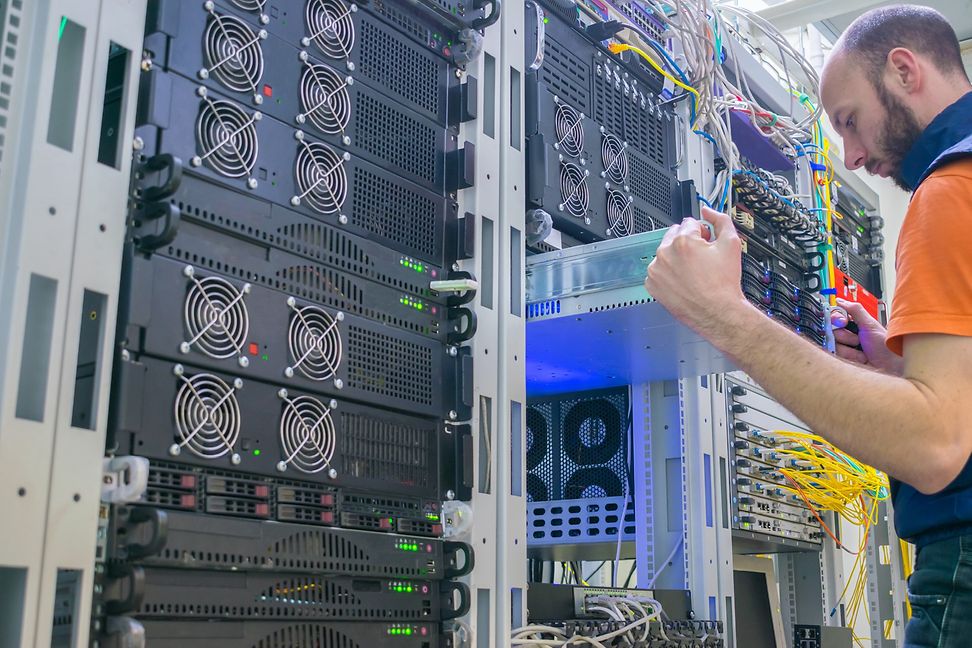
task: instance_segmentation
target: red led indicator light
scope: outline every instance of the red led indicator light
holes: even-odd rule
[[[273,95],[273,91],[271,86],[266,84],[263,87],[263,94],[267,97],[272,97]]]
[[[249,345],[249,351],[250,355],[257,356],[259,353],[259,345],[256,343],[251,342]]]

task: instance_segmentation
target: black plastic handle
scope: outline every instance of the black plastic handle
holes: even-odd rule
[[[160,186],[147,187],[143,191],[142,199],[146,202],[154,202],[167,199],[175,194],[181,184],[183,169],[181,160],[168,153],[154,155],[144,163],[143,169],[150,172],[162,171],[168,169],[168,174],[165,183]]]
[[[490,11],[482,18],[476,20],[471,23],[472,29],[482,30],[496,23],[499,19],[502,8],[502,4],[501,0],[487,0],[478,6],[481,8],[490,5]]]
[[[177,205],[167,202],[155,202],[147,205],[142,211],[140,217],[141,223],[162,219],[163,223],[162,230],[158,233],[137,237],[136,241],[140,249],[147,251],[153,251],[169,244],[176,238],[181,220],[181,211]]]
[[[445,581],[441,582],[440,599],[441,617],[443,621],[447,621],[465,616],[470,610],[471,606],[471,596],[469,588],[464,583],[453,581]],[[455,593],[459,591],[459,604],[457,608],[455,605]]]
[[[466,327],[461,327],[456,331],[450,331],[447,336],[447,343],[451,345],[457,345],[470,340],[474,337],[478,327],[478,321],[476,315],[471,309],[464,307],[449,309],[449,322],[465,320]]]
[[[128,591],[124,598],[110,600],[105,603],[105,611],[110,615],[117,615],[138,610],[144,598],[145,590],[145,575],[143,567],[123,563],[112,565],[109,571],[109,576],[118,580],[127,582],[127,588],[124,582],[119,582],[118,586]]]
[[[472,546],[466,543],[455,541],[445,541],[443,544],[443,549],[446,566],[444,573],[446,579],[455,579],[469,574],[475,566],[475,555]],[[462,567],[458,567],[458,555],[462,553],[464,560]]]
[[[151,531],[150,539],[145,544],[133,543],[126,545],[128,559],[133,559],[157,555],[166,546],[168,531],[168,516],[164,510],[146,507],[132,507],[128,522],[140,525],[146,522],[150,523]]]

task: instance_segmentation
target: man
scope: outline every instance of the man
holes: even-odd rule
[[[972,88],[962,66],[959,43],[952,28],[938,12],[924,7],[900,6],[875,9],[853,22],[836,45],[821,75],[821,102],[843,142],[846,166],[891,178],[913,194],[896,253],[897,287],[887,332],[857,304],[840,302],[858,324],[859,334],[837,330],[838,357],[827,354],[771,320],[745,300],[740,288],[740,241],[728,216],[704,209],[704,217],[715,226],[712,241],[692,218],[670,229],[648,271],[645,288],[677,317],[712,342],[810,427],[852,455],[887,472],[893,478],[892,493],[898,534],[918,545],[917,566],[908,586],[913,615],[906,631],[906,647],[972,647],[972,377]]]

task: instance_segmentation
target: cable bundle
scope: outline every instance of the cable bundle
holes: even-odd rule
[[[856,556],[847,584],[838,601],[842,600],[853,582],[854,587],[846,608],[849,627],[853,628],[862,609],[865,614],[867,575],[865,567],[866,547],[871,527],[876,521],[878,504],[890,496],[887,476],[879,471],[855,460],[818,436],[808,433],[777,431],[772,434],[780,440],[789,441],[780,446],[779,453],[785,460],[786,466],[779,470],[790,486],[783,486],[800,497],[817,518],[825,532],[832,538],[838,547]],[[821,510],[834,512],[849,523],[862,528],[862,541],[856,551],[849,549],[833,533],[820,514]],[[863,647],[862,639],[855,636],[855,641]]]
[[[593,646],[597,648],[608,648],[613,646],[646,644],[653,638],[668,639],[664,626],[661,622],[663,611],[661,604],[657,600],[644,596],[619,597],[613,596],[594,596],[586,599],[586,609],[590,612],[600,612],[616,623],[597,628],[598,634],[590,636],[590,624],[579,626],[574,624],[557,627],[553,625],[533,624],[514,630],[511,639],[511,646]]]
[[[752,171],[744,170],[733,173],[737,198],[757,216],[768,220],[781,232],[801,243],[822,243],[825,239],[819,220],[808,211],[799,201],[788,199],[783,192],[789,193],[788,185],[780,184],[775,176],[770,180]]]

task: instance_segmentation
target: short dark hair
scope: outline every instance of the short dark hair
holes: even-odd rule
[[[880,87],[888,55],[892,49],[902,47],[931,58],[941,72],[947,75],[958,73],[965,75],[960,46],[956,33],[946,18],[938,11],[929,7],[916,5],[896,5],[873,9],[860,16],[845,30],[838,43],[838,48],[863,59],[867,75],[876,87]]]

